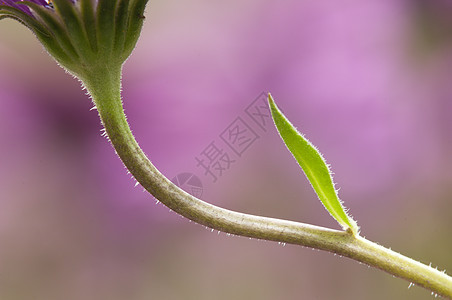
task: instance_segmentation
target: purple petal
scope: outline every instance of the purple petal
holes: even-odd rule
[[[4,5],[16,8],[21,10],[26,13],[30,15],[32,15],[31,11],[30,10],[26,5],[20,4],[21,0],[0,0],[0,5]],[[26,0],[43,6],[49,7],[49,3],[47,1],[43,0]]]

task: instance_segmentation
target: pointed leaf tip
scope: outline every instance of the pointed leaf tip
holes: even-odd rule
[[[326,161],[314,145],[310,142],[300,133],[296,129],[279,109],[270,93],[269,92],[268,98],[273,120],[280,135],[288,149],[293,155],[301,167],[322,203],[327,210],[336,221],[346,230],[350,230],[354,235],[358,235],[358,227],[356,223],[346,212],[339,198],[333,182],[332,176]]]

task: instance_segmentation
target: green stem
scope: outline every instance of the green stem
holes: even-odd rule
[[[83,80],[94,101],[109,138],[119,156],[127,168],[139,183],[157,199],[172,210],[193,221],[213,229],[236,235],[305,246],[335,253],[383,270],[395,276],[402,278],[442,296],[452,298],[452,278],[446,274],[363,238],[344,231],[339,231],[296,222],[251,215],[232,211],[215,206],[196,198],[182,190],[161,174],[146,156],[137,143],[129,127],[123,110],[120,92],[121,85],[120,81],[121,67],[87,77]]]

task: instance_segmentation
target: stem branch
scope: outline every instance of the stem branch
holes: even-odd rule
[[[194,197],[182,190],[161,174],[146,156],[137,143],[129,127],[123,110],[120,92],[120,80],[121,68],[100,73],[83,80],[94,101],[109,138],[119,156],[127,168],[135,178],[145,189],[166,206],[185,217],[195,222],[220,231],[237,235],[304,246],[332,252],[380,269],[388,273],[423,287],[439,295],[452,299],[452,277],[433,268],[411,259],[363,238],[344,231],[339,231],[301,223],[240,213],[212,205]]]

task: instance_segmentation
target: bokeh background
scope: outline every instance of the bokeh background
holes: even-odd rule
[[[339,228],[333,219],[327,214],[271,124],[262,131],[248,119],[244,109],[263,92],[270,91],[294,124],[321,150],[333,168],[342,198],[361,227],[363,236],[421,261],[452,272],[452,170],[452,6],[450,1],[405,0],[285,1],[256,0],[222,1],[194,0],[190,1],[154,0],[148,5],[146,23],[137,48],[125,67],[123,85],[126,113],[140,144],[159,169],[170,178],[185,171],[197,175],[203,183],[203,200],[234,210]],[[305,248],[214,233],[171,212],[135,184],[100,131],[101,127],[95,110],[79,84],[54,63],[27,29],[13,21],[3,20],[0,29],[0,299],[87,299],[430,299],[430,293],[407,282],[341,257]],[[214,183],[197,164],[195,159],[212,142],[230,152],[219,136],[240,115],[260,137],[255,141]]]

